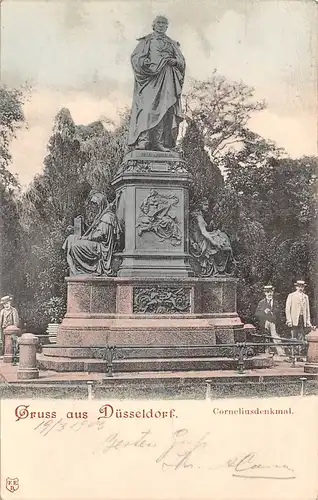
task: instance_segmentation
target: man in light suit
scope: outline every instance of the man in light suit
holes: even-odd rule
[[[263,289],[266,297],[259,302],[256,310],[255,315],[259,321],[261,329],[265,331],[267,334],[271,335],[278,355],[281,356],[285,356],[285,351],[281,345],[281,341],[277,338],[278,336],[276,329],[277,320],[279,316],[279,307],[277,302],[274,296],[274,287],[270,285],[263,286]]]
[[[285,310],[286,316],[286,323],[291,329],[291,337],[300,340],[304,340],[308,328],[312,328],[309,305],[309,300],[308,295],[305,294],[304,291],[306,284],[303,280],[299,280],[295,282],[296,291],[289,294],[286,301],[286,306]]]

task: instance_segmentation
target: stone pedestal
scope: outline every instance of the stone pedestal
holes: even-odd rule
[[[147,277],[187,277],[193,275],[189,262],[188,234],[189,216],[189,187],[192,181],[192,176],[186,172],[184,161],[175,153],[165,153],[154,151],[133,151],[125,157],[120,171],[112,183],[119,198],[119,215],[125,222],[125,248],[121,255],[122,263],[117,276],[124,277],[142,276]]]
[[[312,330],[306,337],[307,342],[308,340],[308,350],[307,357],[305,365],[304,370],[307,373],[318,373],[318,329],[314,329],[316,330]]]
[[[57,344],[61,346],[70,344],[89,345],[108,343],[119,344],[149,344],[164,345],[176,343],[184,344],[207,343],[230,343],[234,341],[234,329],[244,327],[236,311],[236,280],[229,278],[204,279],[196,278],[122,278],[71,277],[67,279],[68,288],[67,313],[58,330]]]
[[[220,369],[224,367],[236,367],[236,362],[231,361],[232,349],[226,348],[212,348],[217,344],[232,344],[237,341],[244,341],[246,333],[236,310],[236,279],[227,277],[206,279],[189,277],[185,278],[144,278],[138,277],[128,278],[67,277],[68,295],[67,312],[58,330],[56,347],[43,347],[43,353],[37,357],[41,367],[58,371],[105,371],[104,350],[101,345],[130,346],[124,351],[126,366],[119,369],[133,371],[156,370],[156,364],[162,370],[177,367],[192,369]],[[265,367],[269,360],[250,359],[251,366]],[[185,349],[179,346],[209,346],[208,350],[196,347]],[[165,349],[166,346],[178,346],[178,350],[172,349]],[[225,356],[230,357],[226,363]]]
[[[7,363],[11,363],[13,360],[12,337],[14,336],[19,337],[21,333],[21,331],[18,327],[14,325],[11,325],[4,329],[4,347],[3,351],[4,353],[3,358],[3,362]]]
[[[39,371],[37,367],[36,354],[36,350],[38,342],[38,338],[34,335],[30,333],[24,333],[18,340],[20,348],[19,367],[18,365],[17,378],[20,380],[24,380],[35,379],[39,377]]]
[[[124,158],[122,166],[112,183],[116,191],[118,203],[117,214],[124,221],[125,235],[124,250],[115,257],[122,262],[115,277],[77,276],[67,278],[68,295],[67,300],[67,312],[58,330],[56,347],[44,347],[38,358],[41,367],[61,371],[106,371],[105,350],[106,345],[116,346],[123,356],[118,371],[185,370],[235,368],[237,363],[233,358],[233,347],[217,348],[216,344],[233,344],[246,339],[246,332],[236,310],[236,279],[228,277],[208,278],[195,278],[189,263],[189,189],[193,177],[187,172],[184,162],[178,154],[146,151],[132,151]],[[249,360],[250,367],[266,367],[269,360],[261,358]]]

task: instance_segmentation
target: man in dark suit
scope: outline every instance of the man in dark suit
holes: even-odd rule
[[[265,298],[261,300],[258,304],[255,314],[256,318],[259,320],[260,326],[263,331],[272,336],[278,356],[285,356],[285,353],[280,341],[277,337],[278,335],[276,331],[276,325],[279,315],[279,307],[275,298],[274,297],[274,287],[270,285],[267,285],[263,287],[265,295]]]

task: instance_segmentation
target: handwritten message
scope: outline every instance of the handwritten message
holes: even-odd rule
[[[149,458],[153,459],[155,464],[159,466],[163,471],[185,469],[205,469],[212,472],[222,468],[227,468],[233,477],[261,479],[295,479],[295,470],[286,464],[270,463],[262,463],[262,457],[252,450],[237,456],[233,456],[221,463],[217,462],[218,451],[213,447],[213,433],[207,431],[198,439],[194,439],[189,430],[183,427],[168,435],[168,446],[163,446],[161,442],[166,440],[161,436],[159,442],[150,429],[143,430],[134,436],[127,437],[121,431],[108,433],[105,421],[98,421],[94,422],[86,421],[77,422],[70,424],[66,419],[60,419],[56,421],[50,420],[41,422],[34,427],[34,431],[45,437],[51,432],[60,433],[67,429],[72,432],[80,433],[88,429],[96,429],[103,437],[96,447],[92,448],[89,452],[95,455],[99,454],[103,455],[107,453],[123,453],[130,448],[141,450],[146,453],[155,448],[155,453],[151,453]],[[199,460],[204,459],[204,464]],[[206,459],[208,454],[208,464]]]
[[[317,491],[316,473],[318,464],[317,446],[318,430],[316,423],[318,406],[315,399],[298,398],[277,398],[270,400],[152,401],[107,400],[103,401],[39,400],[1,401],[1,429],[2,477],[19,479],[19,488],[13,493],[16,500],[63,500],[67,498],[81,500],[92,498],[100,500],[181,500],[281,500],[316,500],[312,493]],[[13,498],[3,483],[3,498]]]

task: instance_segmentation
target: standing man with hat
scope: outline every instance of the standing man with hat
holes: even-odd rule
[[[285,352],[282,346],[277,334],[276,327],[277,320],[279,315],[279,307],[277,302],[274,296],[274,287],[271,285],[267,285],[263,287],[263,289],[266,297],[259,302],[256,310],[255,315],[259,321],[261,329],[269,334],[272,338],[278,355],[281,356],[285,356]]]
[[[17,310],[11,304],[13,298],[10,294],[0,299],[0,304],[4,307],[0,312],[0,322],[1,344],[1,351],[3,351],[4,343],[4,332],[3,334],[5,328],[11,325],[19,326],[19,318]]]
[[[286,324],[291,328],[291,332],[292,338],[300,340],[304,340],[307,328],[312,328],[309,305],[309,300],[308,295],[304,293],[304,291],[306,284],[304,280],[299,280],[294,283],[296,290],[288,295],[286,302],[286,306],[285,310],[286,316]]]

